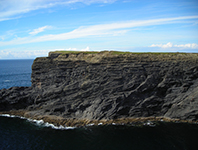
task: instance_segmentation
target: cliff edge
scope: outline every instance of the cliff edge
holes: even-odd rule
[[[48,57],[36,58],[32,66],[32,83],[31,87],[15,87],[8,89],[4,89],[0,90],[0,112],[5,113],[16,114],[31,118],[43,119],[50,122],[58,120],[64,124],[69,124],[66,122],[78,122],[85,123],[85,119],[89,123],[94,120],[97,121],[103,120],[110,121],[142,118],[166,118],[179,120],[198,121],[198,54],[182,53],[130,53],[107,51],[101,52],[51,52]]]

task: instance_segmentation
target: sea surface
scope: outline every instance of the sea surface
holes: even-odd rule
[[[29,59],[25,60],[0,60],[0,89],[5,88],[9,88],[15,86],[31,86],[31,66],[33,62],[33,59]]]
[[[0,150],[198,150],[198,124],[176,123],[155,122],[153,123],[148,122],[140,126],[133,125],[129,126],[125,125],[91,126],[79,128],[58,128],[52,125],[42,123],[42,121],[29,120],[22,118],[6,115],[8,116],[0,116]],[[31,66],[34,60],[0,60],[0,89],[5,88],[9,88],[13,86],[31,86]]]

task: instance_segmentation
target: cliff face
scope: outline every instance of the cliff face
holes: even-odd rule
[[[43,115],[56,116],[60,116],[63,118],[87,119],[91,120],[110,119],[134,117],[155,117],[159,116],[187,120],[198,120],[198,54],[135,54],[131,53],[125,54],[113,54],[113,52],[101,52],[92,54],[86,53],[50,53],[48,57],[35,59],[32,68],[32,86],[24,88],[13,88],[6,90],[4,89],[0,91],[0,111],[5,111],[22,109],[28,111],[29,116]]]

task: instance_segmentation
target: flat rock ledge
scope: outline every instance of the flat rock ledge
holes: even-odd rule
[[[29,112],[22,110],[17,110],[19,111],[0,112],[0,115],[7,114],[26,118],[27,119],[38,120],[42,120],[46,123],[48,123],[52,124],[56,126],[71,127],[81,127],[90,126],[109,125],[129,125],[141,126],[146,124],[144,123],[163,122],[182,123],[198,124],[198,121],[185,120],[169,118],[165,117],[148,117],[130,118],[124,118],[114,119],[104,120],[106,119],[98,120],[79,119],[66,119],[62,117],[58,116],[50,115],[46,115],[40,116],[42,115],[35,116],[31,116],[31,112]]]

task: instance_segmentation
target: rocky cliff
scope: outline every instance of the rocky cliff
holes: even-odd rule
[[[32,118],[51,118],[51,120],[72,120],[77,122],[83,120],[109,120],[137,118],[143,117],[154,118],[166,118],[193,121],[198,121],[198,54],[162,53],[124,53],[104,51],[99,53],[77,52],[73,53],[61,52],[50,52],[48,57],[36,58],[32,66],[32,87],[16,87],[8,89],[4,89],[0,90],[0,109],[1,113],[18,113],[24,116]]]

